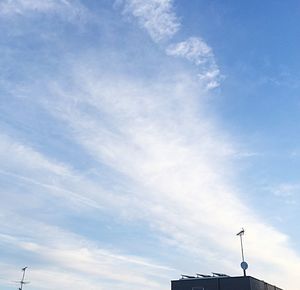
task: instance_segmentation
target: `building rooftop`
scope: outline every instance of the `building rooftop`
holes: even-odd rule
[[[284,290],[282,289],[250,276],[243,276],[231,277],[225,274],[213,273],[213,275],[196,274],[196,276],[182,275],[181,279],[171,281],[171,290]]]

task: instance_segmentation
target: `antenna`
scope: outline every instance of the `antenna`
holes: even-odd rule
[[[236,235],[240,237],[241,248],[241,252],[242,258],[241,267],[243,270],[243,275],[246,276],[246,270],[248,269],[248,265],[246,261],[245,260],[244,256],[243,241],[242,237],[245,233],[245,231],[243,227],[242,230],[236,234]]]
[[[20,288],[19,286],[18,290],[23,290],[23,285],[26,284],[31,283],[28,281],[24,281],[25,277],[25,275],[26,269],[29,267],[25,266],[27,267],[22,268],[22,273],[23,271],[22,275],[22,279],[19,281],[16,282],[19,283],[20,283]]]

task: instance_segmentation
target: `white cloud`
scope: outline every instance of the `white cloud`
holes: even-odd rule
[[[69,175],[70,173],[69,169],[63,164],[52,162],[48,160],[42,155],[36,151],[31,148],[13,140],[6,135],[0,134],[0,156],[2,163],[2,169],[6,168],[7,169],[11,168],[24,171],[25,167],[28,174],[32,170],[46,171],[50,171],[54,174],[61,176]]]
[[[206,84],[207,88],[211,89],[219,86],[220,71],[216,63],[214,55],[212,49],[207,44],[204,40],[199,37],[191,37],[184,41],[174,44],[169,45],[166,50],[167,55],[184,58],[198,66],[200,68],[199,79]]]
[[[213,55],[212,50],[201,38],[197,37],[192,37],[187,40],[179,43],[170,45],[167,49],[166,51],[168,55],[177,56],[183,57],[191,61],[197,65],[205,64],[206,63],[211,60],[214,56]]]
[[[131,256],[122,254],[116,250],[102,248],[93,242],[86,240],[84,237],[67,232],[55,227],[25,218],[22,218],[15,214],[14,216],[2,216],[0,222],[2,231],[9,232],[5,234],[0,234],[0,244],[7,249],[13,248],[15,252],[26,252],[27,257],[35,257],[34,262],[29,265],[28,278],[30,278],[33,289],[55,289],[69,287],[73,289],[105,289],[117,284],[122,284],[122,289],[140,289],[140,287],[149,287],[152,289],[165,289],[158,281],[167,280],[167,275],[174,270],[139,257]],[[19,268],[17,267],[8,266],[3,260],[0,266],[1,272],[7,272],[5,277],[13,277],[13,273]],[[8,281],[1,281],[0,284],[7,285]],[[157,275],[156,279],[153,279],[152,275]],[[3,218],[9,218],[9,223]]]
[[[89,208],[110,211],[119,216],[143,221],[155,230],[155,234],[170,245],[174,256],[182,250],[186,253],[178,257],[175,267],[194,271],[196,266],[205,271],[211,271],[213,267],[222,268],[223,272],[238,274],[239,248],[238,239],[235,244],[235,231],[244,225],[246,229],[246,256],[250,263],[250,273],[294,290],[300,259],[289,243],[288,237],[267,224],[250,208],[241,199],[232,177],[237,170],[231,162],[234,142],[227,137],[221,125],[206,115],[206,103],[201,99],[206,93],[203,88],[192,82],[188,71],[175,72],[166,79],[159,77],[143,81],[109,73],[109,67],[101,65],[99,58],[106,55],[101,51],[94,60],[91,55],[87,67],[81,63],[72,70],[61,60],[65,72],[71,72],[67,79],[73,90],[68,90],[59,75],[55,77],[56,88],[51,87],[51,82],[43,83],[43,94],[37,93],[33,84],[28,84],[28,94],[33,99],[42,100],[45,107],[59,122],[74,143],[79,144],[100,166],[104,165],[127,180],[126,189],[117,180],[118,190],[109,192],[103,190],[102,186],[106,179],[100,174],[93,182],[70,167],[44,156],[33,149],[7,137],[1,136],[1,161],[2,173],[13,177],[16,185],[15,190],[20,186],[18,179],[47,188],[46,196],[59,192],[67,202],[59,204],[65,210],[69,210],[69,201],[74,200],[78,208],[84,199],[89,201]],[[53,289],[63,288],[73,288],[72,279],[79,280],[78,289],[93,289],[94,276],[108,275],[114,281],[126,281],[118,289],[135,289],[126,278],[137,275],[137,280],[131,281],[139,290],[145,279],[153,281],[152,288],[166,288],[153,279],[146,275],[147,271],[142,265],[160,270],[153,274],[159,276],[161,266],[157,267],[146,259],[133,257],[111,250],[106,252],[96,243],[80,242],[80,237],[52,228],[46,224],[29,223],[26,233],[16,237],[15,232],[23,227],[24,221],[20,216],[18,222],[4,216],[1,230],[9,228],[11,232],[1,235],[3,243],[8,237],[19,249],[32,253],[38,252],[45,261],[62,271],[44,269],[36,274],[35,279],[47,279]],[[178,28],[178,22],[172,11],[170,1],[162,2],[131,1],[126,3],[155,41],[172,36]],[[199,38],[192,38],[167,48],[169,55],[186,58],[200,68],[200,79],[205,81],[208,87],[214,87],[218,84],[216,80],[219,73],[211,49]],[[21,207],[12,195],[10,204],[16,212]],[[29,192],[31,197],[39,194],[33,186]],[[121,274],[111,273],[112,269],[120,269]],[[163,7],[155,11],[153,2]],[[11,198],[2,191],[2,199]],[[53,278],[58,272],[58,284]],[[97,64],[97,68],[93,68],[91,63]],[[92,115],[86,108],[92,108]],[[152,18],[147,18],[147,10]],[[99,264],[100,259],[105,265]],[[72,265],[74,259],[77,263]]]
[[[172,0],[152,0],[148,1],[138,0],[125,0],[123,1],[116,1],[120,6],[120,3],[125,3],[124,11],[127,15],[129,13],[137,18],[139,23],[150,35],[152,39],[156,42],[163,40],[169,40],[176,34],[180,27],[180,22],[174,11]],[[198,78],[203,85],[208,89],[212,89],[219,86],[220,72],[215,60],[215,58],[212,50],[202,38],[198,37],[191,37],[184,41],[169,45],[166,49],[167,55],[184,58],[201,68],[198,74]]]
[[[275,188],[274,189],[274,193],[276,196],[283,197],[290,197],[294,195],[296,193],[294,192],[299,192],[300,188],[300,185],[298,184],[297,184],[284,183],[279,185]]]
[[[179,20],[175,14],[172,0],[146,0],[148,1],[140,0],[124,0],[124,13],[128,14],[129,13],[138,19],[139,24],[147,31],[153,40],[157,42],[171,37],[179,30],[180,24]]]
[[[92,197],[87,198],[85,195],[79,192],[85,188],[80,186],[81,182],[78,175],[67,166],[61,163],[48,159],[38,152],[29,147],[17,142],[2,134],[0,137],[0,158],[2,166],[1,165],[0,173],[3,177],[12,178],[14,182],[23,183],[42,188],[48,193],[58,197],[72,201],[69,205],[72,206],[72,203],[84,206],[89,206],[97,208],[102,207],[97,202],[93,201]],[[93,188],[91,184],[90,189]]]
[[[266,188],[269,191],[278,198],[279,198],[285,203],[290,205],[293,204],[298,204],[298,198],[300,190],[300,184],[296,183],[282,183],[275,186],[270,186]]]
[[[44,0],[40,1],[32,0],[3,0],[0,4],[0,16],[13,16],[18,15],[23,16],[29,13],[37,13],[56,14],[61,15],[65,19],[70,20],[74,20],[78,21],[86,17],[87,11],[78,1],[74,0]]]
[[[161,281],[168,283],[171,268],[153,262],[147,258],[123,254],[118,250],[101,248],[97,242],[88,240],[83,237],[45,223],[33,220],[36,215],[36,211],[43,212],[48,210],[48,204],[39,204],[38,209],[34,208],[30,215],[33,219],[19,216],[16,211],[32,208],[34,199],[40,199],[51,200],[52,195],[54,201],[58,197],[64,199],[63,203],[58,200],[58,204],[63,207],[65,212],[78,211],[80,207],[104,211],[103,206],[108,207],[112,212],[114,207],[123,207],[128,209],[133,200],[129,198],[124,206],[124,199],[103,190],[100,184],[96,184],[85,177],[73,171],[70,167],[49,159],[31,148],[13,140],[9,137],[2,134],[0,138],[0,160],[2,165],[0,172],[3,181],[7,177],[13,179],[14,191],[18,188],[23,189],[23,183],[27,184],[26,194],[19,203],[13,191],[7,196],[3,185],[0,193],[2,197],[0,221],[1,228],[0,235],[1,249],[13,249],[14,253],[26,253],[27,257],[37,257],[30,265],[31,269],[29,273],[33,289],[55,289],[59,288],[86,289],[105,289],[110,288],[120,283],[120,289],[139,289],[143,287],[149,287],[160,290],[165,288]],[[3,261],[0,267],[6,273],[6,277],[12,277],[20,265],[13,267],[11,261],[7,264]],[[8,279],[0,281],[0,285],[8,285]],[[6,199],[11,199],[9,208],[7,206]],[[40,194],[40,188],[44,188]],[[121,209],[118,213],[123,214]]]
[[[172,81],[154,84],[141,83],[128,79],[105,78],[91,69],[90,74],[81,67],[81,71],[77,70],[74,83],[81,83],[76,91],[85,93],[70,96],[66,92],[58,97],[62,102],[60,111],[56,100],[53,108],[48,101],[48,109],[57,117],[62,119],[71,126],[74,138],[99,161],[120,172],[134,182],[135,186],[141,190],[132,190],[128,198],[138,202],[128,210],[135,219],[144,219],[177,247],[188,253],[188,257],[200,258],[206,261],[205,269],[217,263],[226,271],[236,272],[239,261],[238,243],[235,245],[235,231],[244,225],[247,230],[247,258],[249,258],[251,274],[261,276],[277,284],[294,287],[287,282],[296,279],[296,269],[300,264],[300,259],[296,252],[290,248],[288,237],[279,232],[260,219],[251,209],[244,205],[231,181],[230,172],[235,171],[229,161],[231,152],[236,155],[236,150],[231,150],[232,142],[225,136],[220,128],[201,111],[201,107],[197,107],[199,88],[194,91],[191,83],[180,83],[176,77],[176,87]],[[71,106],[66,114],[66,103],[73,103],[74,98],[94,108],[101,115],[109,116],[109,125],[88,114],[78,106]],[[277,276],[278,270],[283,275]],[[226,261],[222,260],[225,254]]]

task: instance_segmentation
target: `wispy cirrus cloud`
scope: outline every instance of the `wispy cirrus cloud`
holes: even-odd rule
[[[298,183],[281,183],[274,186],[270,186],[265,188],[275,196],[281,200],[286,204],[294,204],[294,205],[298,204],[298,200],[300,189],[300,184]]]
[[[166,51],[168,55],[176,56],[179,57],[183,57],[196,64],[197,65],[201,65],[205,64],[210,61],[214,58],[213,53],[211,47],[208,46],[206,42],[204,42],[201,38],[197,37],[192,37],[188,39],[188,40],[174,44],[169,46]]]
[[[55,208],[63,206],[66,215],[73,212],[80,212],[89,215],[102,210],[107,207],[111,213],[117,211],[122,215],[124,202],[128,203],[125,209],[133,205],[133,199],[112,195],[103,189],[100,183],[91,181],[88,177],[72,170],[68,165],[50,159],[33,149],[1,133],[0,140],[0,155],[1,165],[0,176],[2,184],[1,194],[2,198],[0,221],[1,226],[0,237],[0,245],[9,252],[13,249],[15,255],[21,254],[12,268],[13,261],[4,261],[0,266],[6,277],[0,284],[6,286],[10,284],[8,277],[13,277],[19,266],[15,264],[19,262],[28,264],[28,261],[23,262],[22,257],[25,255],[37,261],[29,264],[32,268],[29,273],[33,286],[39,289],[53,289],[57,287],[71,287],[78,290],[85,286],[91,289],[104,289],[120,283],[123,289],[139,289],[148,285],[153,289],[164,289],[162,281],[167,281],[167,272],[174,271],[169,267],[152,262],[144,257],[122,254],[120,249],[111,248],[106,249],[94,240],[89,240],[84,237],[52,225],[47,219],[42,222],[36,221],[48,211],[50,205]],[[25,217],[30,213],[31,218]],[[9,196],[4,193],[10,191]]]
[[[124,198],[115,196],[107,190],[100,184],[95,182],[89,178],[89,172],[78,172],[68,165],[62,163],[45,156],[32,148],[17,141],[4,134],[0,134],[0,160],[2,164],[0,171],[0,177],[5,181],[7,187],[10,188],[11,184],[18,183],[21,188],[26,188],[26,198],[29,207],[35,207],[35,200],[38,200],[40,205],[46,205],[47,197],[52,196],[57,204],[64,202],[66,210],[74,210],[85,211],[90,209],[103,210],[105,206],[113,206],[116,202],[121,205],[127,202]],[[20,192],[16,191],[14,194],[3,197],[3,206],[15,208],[23,208],[23,200],[15,200]]]
[[[65,93],[58,98],[63,101],[60,111],[57,102],[54,107],[48,102],[48,109],[56,116],[69,124],[74,133],[73,137],[100,162],[104,163],[132,181],[138,191],[132,190],[128,198],[141,201],[136,204],[138,209],[129,208],[134,218],[146,220],[178,248],[193,255],[206,260],[207,266],[217,263],[229,271],[234,271],[234,259],[238,260],[236,247],[233,243],[233,229],[239,228],[242,223],[247,229],[247,250],[251,264],[256,265],[255,274],[260,275],[262,270],[265,277],[275,281],[274,272],[280,271],[292,279],[296,278],[290,268],[296,269],[299,265],[300,259],[289,245],[288,237],[262,221],[255,213],[242,202],[227,172],[234,171],[229,162],[231,158],[233,144],[223,134],[213,121],[201,114],[201,108],[195,109],[195,102],[198,98],[199,88],[194,91],[191,83],[182,83],[173,89],[174,81],[152,84],[134,81],[127,78],[111,81],[95,69],[91,75],[84,70],[74,69],[75,73],[74,83],[80,83],[77,92],[85,92],[71,96]],[[101,115],[109,116],[110,125],[94,118],[79,107],[69,107],[70,111],[66,115],[64,109],[67,103],[72,103],[74,99],[94,108]],[[224,262],[221,257],[227,252],[232,256]],[[265,236],[263,240],[256,239],[262,232]],[[277,278],[278,283],[282,284],[284,280]],[[287,263],[286,256],[291,260]],[[174,115],[174,111],[179,113]]]
[[[90,53],[86,58],[73,46],[74,57],[64,53],[59,59],[60,67],[54,67],[55,74],[40,80],[40,75],[45,72],[43,67],[36,70],[33,76],[42,83],[28,81],[24,75],[22,84],[16,83],[10,95],[14,102],[10,103],[13,108],[31,116],[32,111],[26,111],[17,95],[19,85],[26,93],[26,100],[30,107],[37,104],[36,109],[50,114],[54,118],[48,119],[42,114],[26,119],[19,116],[19,122],[27,125],[15,129],[11,115],[6,121],[5,132],[0,137],[2,178],[1,207],[11,212],[30,214],[31,219],[41,220],[40,224],[26,219],[19,215],[2,215],[1,240],[4,251],[12,245],[18,249],[13,255],[22,254],[41,270],[33,271],[33,281],[38,281],[38,289],[50,288],[95,289],[94,282],[98,283],[97,288],[139,289],[150,285],[152,289],[165,289],[174,272],[168,273],[167,277],[160,272],[174,267],[177,275],[181,270],[194,272],[196,268],[209,272],[217,267],[230,274],[236,274],[239,262],[238,242],[234,244],[235,232],[241,225],[247,228],[247,255],[252,273],[293,289],[300,263],[299,256],[289,242],[289,237],[265,222],[240,196],[238,185],[233,181],[238,168],[232,161],[232,155],[237,155],[234,137],[228,137],[223,126],[207,113],[207,105],[204,100],[207,92],[199,83],[194,83],[190,69],[170,65],[165,67],[164,54],[160,54],[157,60],[162,66],[154,73],[142,76],[138,68],[151,66],[146,59],[137,63],[137,59],[131,59],[133,74],[121,70],[129,64],[120,57],[116,60],[110,54],[109,67],[104,60],[108,55],[105,49],[94,48],[96,54]],[[99,215],[108,218],[109,227],[113,218],[123,221],[140,222],[158,239],[155,250],[169,262],[163,263],[153,262],[149,253],[144,252],[138,257],[134,249],[123,250],[116,240],[109,249],[103,247],[99,241],[106,239],[99,222],[93,228],[93,236],[89,239],[84,237],[87,233],[86,226],[94,223]],[[170,1],[127,1],[127,7],[156,43],[171,37],[178,31],[179,23]],[[198,67],[202,78],[212,87],[218,85],[212,81],[219,75],[211,48],[200,38],[188,38],[187,40],[167,47],[167,55],[187,59]],[[43,134],[38,135],[47,151],[36,145],[34,124],[42,121],[52,123],[56,132],[62,130],[64,134],[51,136],[60,144],[66,142],[61,136],[68,136],[68,148],[53,148]],[[133,247],[143,243],[143,231],[137,228]],[[23,11],[33,11],[34,2],[23,0]],[[76,148],[78,159],[65,157],[71,148]],[[123,56],[127,52],[115,46],[108,47],[116,54]],[[157,53],[153,47],[146,47],[141,41],[139,49]],[[166,253],[156,250],[161,245],[173,250]],[[30,127],[21,138],[14,132]],[[88,164],[82,168],[88,156],[94,160],[93,166]],[[66,220],[70,216],[74,218],[72,228]],[[116,178],[109,179],[103,168]],[[47,11],[46,7],[39,6],[38,11]],[[58,40],[62,46],[66,40],[62,38]],[[119,241],[123,237],[124,233],[118,233]],[[44,278],[51,286],[42,284]],[[55,49],[47,54],[50,59]],[[111,281],[102,281],[103,275]],[[13,263],[8,261],[2,269]],[[91,38],[89,43],[94,44],[95,38]],[[123,30],[121,38],[127,38]],[[57,159],[52,157],[58,150]]]
[[[60,229],[60,228],[39,222],[23,217],[6,213],[6,215],[2,214],[0,221],[2,228],[0,235],[0,245],[9,249],[14,248],[14,251],[33,256],[38,260],[39,266],[33,266],[29,271],[29,275],[32,280],[32,286],[36,288],[49,289],[72,286],[73,288],[78,289],[84,285],[90,289],[105,289],[117,284],[122,284],[124,289],[137,289],[148,286],[154,289],[164,289],[158,282],[151,279],[151,275],[155,274],[162,280],[166,279],[166,275],[174,270],[172,269],[152,262],[141,257],[125,255],[116,250],[102,248],[93,241],[89,241],[82,236]],[[6,277],[13,277],[14,273],[17,268],[7,267],[4,259],[0,265],[1,273],[6,272]],[[9,280],[5,280],[0,283],[5,286],[9,284]],[[27,227],[20,226],[20,220],[26,223]],[[7,225],[6,218],[10,218],[10,223]]]
[[[199,79],[204,82],[209,89],[219,86],[220,71],[216,63],[214,55],[212,49],[204,40],[199,37],[191,37],[184,41],[174,44],[169,45],[166,50],[167,55],[184,58],[193,63],[200,68]]]
[[[65,19],[63,20],[70,20],[81,19],[85,18],[88,14],[88,10],[79,1],[75,0],[45,0],[41,1],[29,0],[17,0],[13,1],[5,0],[0,2],[0,16],[4,17],[15,16],[24,16],[28,14],[38,13],[49,14],[55,14],[59,15]]]
[[[157,42],[171,38],[179,30],[180,26],[180,22],[174,11],[173,0],[151,0],[147,1],[139,0],[124,0],[116,2],[124,4],[124,10],[122,11],[126,14],[131,14],[136,17],[140,26],[146,30],[154,41]]]
[[[117,2],[124,4],[124,13],[131,14],[138,19],[139,24],[146,30],[155,42],[159,42],[164,39],[167,44],[178,31],[181,25],[178,16],[174,13],[173,1],[169,0],[153,0],[149,1],[131,0]],[[170,56],[183,58],[195,64],[199,68],[198,78],[203,85],[208,89],[212,89],[218,87],[220,83],[220,72],[215,60],[212,48],[200,37],[189,37],[187,40],[167,45],[166,50],[166,54]]]

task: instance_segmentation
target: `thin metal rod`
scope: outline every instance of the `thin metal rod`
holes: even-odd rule
[[[244,255],[243,242],[242,235],[240,235],[241,246],[242,260],[244,262],[245,262]],[[243,269],[243,274],[246,278],[246,271],[247,270]]]
[[[244,257],[244,253],[243,244],[242,235],[240,235],[241,250],[242,258],[243,263],[245,261]]]
[[[20,288],[18,289],[22,290],[23,288],[25,276],[25,272],[27,268],[28,267],[26,267],[22,269],[23,273],[22,278],[20,282]]]
[[[241,252],[242,258],[242,262],[245,262],[244,251],[243,245],[243,241],[242,237],[244,233],[244,229],[241,229],[243,230],[236,235],[239,235],[240,236]],[[247,270],[243,269],[243,275],[246,276],[246,271]]]

